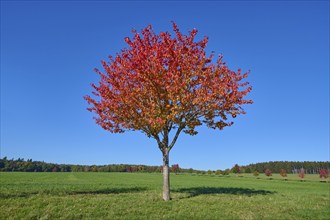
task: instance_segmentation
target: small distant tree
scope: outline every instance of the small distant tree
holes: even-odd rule
[[[320,169],[319,173],[320,175],[321,180],[323,179],[321,178],[327,179],[329,177],[329,173],[327,169]]]
[[[287,180],[287,171],[285,169],[281,169],[280,171],[280,175],[286,180]]]
[[[138,172],[145,172],[145,167],[143,165],[139,165],[137,169],[138,169]]]
[[[228,169],[224,170],[223,175],[229,175],[230,171],[231,170]]]
[[[270,176],[272,176],[272,171],[270,169],[266,169],[265,171],[265,175],[271,179]]]
[[[251,173],[251,171],[250,167],[248,167],[245,169],[245,173]]]
[[[91,169],[92,172],[98,172],[98,170],[96,166],[94,164]]]
[[[221,170],[216,170],[215,174],[217,175],[221,175],[222,174]]]
[[[302,168],[301,168],[298,175],[301,179],[301,181],[304,179],[305,175],[304,169]]]
[[[256,178],[257,177],[259,176],[259,172],[258,171],[254,171],[253,174]]]
[[[235,164],[233,168],[232,167],[232,172],[236,174],[240,174],[241,170],[238,164]]]
[[[172,172],[173,172],[177,175],[178,172],[180,172],[180,169],[179,164],[173,164],[171,168]]]
[[[84,166],[83,171],[84,172],[89,172],[90,170],[89,166]]]

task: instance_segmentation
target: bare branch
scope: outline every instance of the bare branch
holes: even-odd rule
[[[169,148],[169,152],[170,151],[176,142],[179,135],[182,130],[183,130],[184,126],[180,126],[177,131],[171,143],[168,148]]]

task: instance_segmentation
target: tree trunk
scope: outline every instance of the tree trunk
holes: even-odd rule
[[[163,198],[165,201],[169,201],[170,199],[170,184],[169,167],[169,153],[163,153]]]

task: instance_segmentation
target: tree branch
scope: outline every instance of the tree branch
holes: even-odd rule
[[[180,126],[177,131],[171,143],[168,148],[169,150],[170,151],[176,142],[179,135],[182,130],[183,130],[184,126]]]
[[[160,140],[159,136],[156,134],[152,134],[153,138],[154,137],[158,144],[159,149],[163,152],[164,149],[163,144]]]

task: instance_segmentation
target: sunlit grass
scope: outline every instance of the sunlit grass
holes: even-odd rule
[[[187,175],[171,175],[171,201],[165,202],[161,200],[162,180],[161,174],[131,173],[0,173],[0,216],[4,219],[329,219],[330,215],[329,207],[330,203],[330,184],[319,182],[318,176],[305,176],[306,182],[301,182],[294,176],[288,176],[288,181],[283,181],[280,176],[274,175],[272,180],[260,173],[259,180],[251,174],[247,174],[242,177],[231,176]]]

